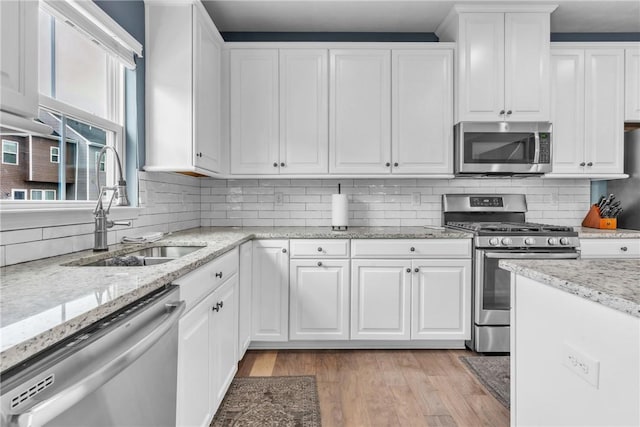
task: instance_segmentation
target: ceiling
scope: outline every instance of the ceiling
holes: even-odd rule
[[[454,4],[491,4],[502,3],[555,4],[559,6],[551,16],[551,32],[640,32],[640,0],[560,0],[556,1],[536,0],[487,1],[479,0],[454,1],[448,0],[202,0],[205,6],[220,31],[227,32],[237,31],[252,32],[434,32]]]

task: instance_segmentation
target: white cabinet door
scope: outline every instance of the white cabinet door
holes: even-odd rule
[[[328,172],[328,51],[324,49],[279,49],[280,75],[279,95],[280,105],[279,115],[280,123],[280,148],[279,153],[280,173],[293,174],[323,174]]]
[[[330,169],[330,173],[343,174],[374,173],[379,174],[389,173],[391,169],[391,138],[390,134],[391,82],[390,51],[371,49],[341,49],[330,51]]]
[[[319,260],[292,260],[290,264],[290,340],[349,340],[349,260],[317,259]]]
[[[215,414],[237,370],[237,299],[238,276],[234,275],[212,294],[213,298],[209,312],[210,318],[210,360],[212,365],[211,372],[212,377],[210,397],[213,407],[210,413]]]
[[[288,303],[289,289],[289,267],[288,240],[255,240],[253,244],[252,323],[252,341],[288,341],[288,315],[289,307]]]
[[[221,71],[220,67],[221,59],[220,48],[215,37],[215,31],[208,17],[203,17],[200,9],[193,7],[193,21],[194,25],[193,32],[193,77],[194,85],[193,89],[194,105],[193,163],[197,166],[215,172],[220,172],[221,151],[220,120],[221,90],[220,92]]]
[[[640,239],[619,239],[604,238],[600,239],[580,239],[581,258],[585,259],[602,258],[640,258]]]
[[[640,48],[627,48],[625,52],[625,121],[634,122],[640,122]]]
[[[252,240],[241,244],[239,252],[239,279],[238,302],[238,360],[242,359],[251,341],[251,322],[252,316],[251,312],[252,270]]]
[[[212,410],[211,381],[211,368],[212,362],[210,356],[210,312],[216,296],[212,294],[203,300],[180,319],[179,326],[177,404],[176,426],[197,426],[206,427],[213,416]]]
[[[549,13],[528,13],[506,13],[504,22],[505,28],[505,77],[504,105],[507,119],[511,121],[548,121],[550,104],[549,68],[550,48],[550,20]]]
[[[553,173],[583,173],[585,164],[584,139],[584,113],[585,109],[584,100],[584,51],[573,49],[553,49],[551,59],[551,120],[553,124]]]
[[[450,339],[469,340],[471,336],[471,260],[413,260],[412,265],[413,276],[412,285],[412,300],[411,339]]]
[[[351,340],[410,340],[410,306],[411,262],[406,260],[352,260],[351,301]]]
[[[394,174],[440,174],[452,173],[453,169],[452,159],[453,153],[453,81],[452,51],[434,50],[407,50],[392,50],[392,170]]]
[[[1,86],[0,109],[21,116],[29,118],[37,117],[38,109],[38,18],[39,2],[30,0],[2,0],[0,4],[0,82]]]
[[[504,13],[462,13],[460,17],[459,25],[458,62],[459,67],[458,96],[458,116],[457,121],[493,121],[502,120],[503,116],[500,112],[504,110],[504,72],[505,68],[504,47]]]
[[[240,174],[277,174],[279,170],[279,120],[278,49],[235,49],[230,51],[230,117],[231,173]]]
[[[623,173],[624,115],[624,49],[586,49],[585,54],[585,140],[586,150],[585,154],[586,168],[586,173]]]

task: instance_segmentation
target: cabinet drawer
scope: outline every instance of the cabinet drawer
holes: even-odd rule
[[[581,239],[580,242],[582,258],[640,258],[640,239]]]
[[[349,240],[345,239],[300,239],[298,240],[290,240],[290,249],[292,258],[349,258]]]
[[[186,311],[190,310],[196,303],[216,289],[230,277],[238,271],[239,262],[238,247],[189,273],[175,280],[173,283],[179,285],[181,298],[186,301]]]
[[[378,257],[389,258],[419,258],[423,257],[434,258],[471,258],[471,239],[355,239],[351,241],[351,250],[353,258],[374,258]]]

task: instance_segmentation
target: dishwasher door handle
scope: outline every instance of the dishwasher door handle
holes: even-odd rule
[[[38,427],[47,423],[70,408],[124,370],[144,354],[168,332],[176,323],[187,306],[184,300],[176,303],[166,304],[168,312],[158,321],[158,325],[147,335],[134,345],[128,348],[118,355],[108,360],[98,362],[102,367],[82,379],[78,382],[62,390],[43,402],[39,403],[26,412],[10,415],[9,426],[30,427]]]

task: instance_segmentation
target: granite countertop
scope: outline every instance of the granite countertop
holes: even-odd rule
[[[636,230],[620,229],[601,229],[585,227],[575,227],[575,230],[578,232],[579,238],[631,238],[640,239],[640,231]]]
[[[459,239],[471,238],[472,234],[436,227],[354,227],[346,231],[335,232],[326,227],[208,227],[192,229],[174,233],[157,242],[144,245],[115,245],[110,247],[108,253],[96,254],[89,250],[0,268],[0,371],[4,371],[82,329],[210,261],[250,239],[337,238],[436,238]],[[105,258],[133,251],[143,247],[160,245],[205,246],[187,255],[164,264],[140,267],[81,267],[68,265],[97,258]]]
[[[546,260],[500,260],[498,265],[502,268],[589,300],[636,317],[640,317],[640,259],[608,259]]]

